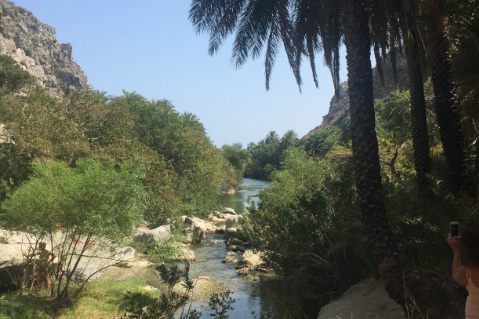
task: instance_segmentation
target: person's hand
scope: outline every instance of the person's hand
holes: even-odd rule
[[[448,237],[448,244],[452,247],[450,248],[456,249],[460,249],[461,245],[461,236],[455,236],[453,237],[449,232]]]

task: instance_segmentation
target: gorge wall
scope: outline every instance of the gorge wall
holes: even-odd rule
[[[42,23],[32,12],[7,0],[0,0],[0,54],[9,55],[16,61],[27,71],[34,76],[37,80],[38,85],[47,89],[51,95],[60,95],[67,94],[75,88],[87,87],[87,77],[78,64],[72,59],[72,47],[69,43],[65,44],[60,44],[56,37],[55,28]]]
[[[340,84],[340,96],[337,100],[335,96],[331,100],[328,114],[324,116],[321,124],[306,134],[302,139],[306,139],[309,135],[318,130],[326,129],[331,126],[342,126],[349,115],[349,106],[348,85],[347,81]],[[384,78],[384,84],[382,84],[379,75],[377,68],[373,68],[374,99],[380,99],[390,96],[390,92],[396,89],[393,78],[392,66],[391,63],[386,61],[382,63]],[[398,84],[397,89],[402,90],[408,89],[407,67],[405,57],[398,54],[396,64],[398,79]]]

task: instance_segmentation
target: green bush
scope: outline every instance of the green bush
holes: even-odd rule
[[[23,230],[37,237],[35,246],[42,240],[52,243],[53,252],[58,256],[58,263],[55,269],[55,287],[52,291],[58,299],[67,299],[71,282],[81,259],[90,257],[91,243],[109,247],[112,242],[120,242],[133,231],[133,226],[137,225],[142,217],[147,194],[141,182],[145,172],[138,163],[128,162],[117,164],[105,163],[92,159],[78,160],[76,168],[69,168],[63,162],[55,161],[42,162],[38,160],[33,161],[33,174],[29,181],[20,186],[2,205],[9,228],[13,230]],[[62,242],[55,242],[54,238],[58,225],[61,225]],[[81,290],[85,283],[76,286]]]
[[[352,284],[374,271],[374,264],[367,239],[367,234],[360,220],[354,189],[352,164],[348,162],[335,162],[310,158],[303,151],[295,150],[288,153],[281,170],[274,173],[272,185],[262,192],[258,210],[251,210],[250,218],[245,226],[253,243],[260,249],[265,251],[268,262],[280,273],[296,277],[305,294],[312,294],[314,289],[321,287],[322,292],[343,291]]]

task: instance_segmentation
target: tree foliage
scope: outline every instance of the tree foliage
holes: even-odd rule
[[[112,163],[105,163],[92,159],[78,161],[75,168],[68,168],[64,162],[35,160],[32,167],[33,173],[29,180],[22,185],[6,200],[2,204],[9,229],[14,230],[22,229],[28,233],[52,243],[53,252],[58,256],[58,263],[55,270],[55,296],[60,299],[68,298],[71,283],[82,260],[88,252],[90,257],[95,254],[89,243],[94,243],[102,246],[112,242],[119,242],[132,233],[133,227],[139,223],[144,212],[147,194],[142,182],[144,175],[144,167],[138,163],[126,162],[116,165]],[[61,237],[60,242],[56,233],[59,224],[61,228]]]
[[[91,90],[77,90],[59,100],[40,88],[31,89],[22,94],[16,94],[20,86],[28,84],[28,74],[12,61],[5,59],[0,66],[8,62],[8,68],[4,67],[6,85],[15,82],[14,92],[5,91],[1,96],[2,108],[1,118],[11,142],[1,144],[0,165],[3,169],[0,174],[0,200],[13,191],[31,176],[29,163],[35,159],[64,161],[68,167],[74,167],[84,158],[96,158],[102,161],[112,161],[119,164],[132,159],[145,168],[145,176],[141,181],[150,194],[147,204],[149,213],[145,217],[157,225],[182,214],[206,215],[213,209],[219,208],[219,195],[225,190],[238,184],[239,175],[211,142],[198,118],[192,113],[179,114],[168,100],[147,100],[139,94],[126,92],[121,96],[109,97],[103,92]],[[16,77],[17,73],[24,77]]]

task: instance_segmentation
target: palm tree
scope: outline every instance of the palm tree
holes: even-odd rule
[[[266,144],[272,144],[278,142],[279,138],[277,133],[274,131],[270,131],[266,137],[265,140]]]
[[[194,130],[200,132],[204,134],[205,130],[203,124],[201,123],[196,115],[188,112],[185,112],[179,116],[180,122],[181,125],[183,130],[185,131],[189,129]]]
[[[297,133],[293,130],[288,130],[288,131],[284,133],[283,137],[281,139],[281,145],[282,151],[286,150],[286,149],[295,145],[298,141],[298,137]]]
[[[417,181],[420,191],[424,193],[427,188],[427,175],[431,170],[431,162],[429,152],[429,143],[426,110],[426,105],[424,93],[423,76],[420,61],[417,30],[413,22],[411,13],[403,9],[400,15],[400,23],[402,32],[407,64],[407,69],[410,86],[411,104],[411,119],[413,143],[414,155],[414,163],[417,176]]]
[[[348,74],[351,122],[351,134],[353,138],[353,154],[355,166],[357,189],[361,203],[361,209],[364,221],[371,237],[375,252],[380,260],[394,255],[397,251],[387,219],[380,173],[378,149],[375,127],[372,75],[370,57],[371,42],[369,24],[369,9],[364,2],[355,0],[333,1],[304,0],[290,1],[226,1],[193,0],[190,12],[190,18],[197,31],[210,33],[210,54],[215,53],[226,37],[236,31],[236,36],[233,49],[233,59],[237,65],[243,64],[250,55],[254,58],[258,56],[266,43],[265,66],[266,84],[269,88],[269,77],[279,43],[283,43],[290,64],[299,85],[301,81],[299,72],[300,56],[304,51],[309,54],[314,77],[314,52],[321,48],[325,49],[325,58],[332,71],[334,82],[338,83],[339,56],[337,48],[342,38],[341,29],[344,23],[344,40],[347,51]],[[295,34],[289,13],[289,7],[293,7]],[[384,23],[377,23],[378,28],[385,28]]]
[[[384,193],[381,181],[377,139],[375,129],[375,121],[372,74],[370,56],[371,43],[370,14],[378,18],[371,24],[379,44],[386,45],[382,31],[387,29],[388,19],[379,19],[384,15],[390,15],[392,11],[389,1],[373,1],[369,2],[354,0],[329,1],[323,0],[260,1],[236,0],[226,1],[220,0],[193,0],[190,12],[190,17],[197,31],[210,33],[210,54],[215,53],[226,37],[236,31],[236,36],[233,49],[233,59],[237,65],[243,64],[250,55],[254,58],[258,57],[264,45],[266,45],[265,65],[266,85],[268,89],[271,70],[280,42],[282,42],[292,69],[299,85],[301,84],[299,69],[302,54],[307,53],[310,58],[314,78],[315,78],[314,53],[323,48],[326,62],[330,67],[335,85],[339,82],[339,60],[338,47],[343,35],[347,53],[348,77],[353,155],[357,190],[359,197],[362,218],[368,232],[373,251],[378,260],[379,273],[392,297],[404,304],[404,292],[402,288],[405,280],[406,287],[413,287],[418,281],[408,268],[403,279],[404,264],[399,257],[398,250],[386,214]],[[289,16],[291,7],[294,17]],[[431,287],[422,283],[420,287]],[[425,303],[422,307],[428,307],[430,303]]]
[[[457,100],[456,90],[453,79],[452,64],[450,52],[450,46],[445,17],[445,9],[446,1],[428,0],[425,7],[428,15],[425,26],[428,37],[426,42],[431,66],[431,73],[435,98],[434,102],[438,125],[445,156],[447,161],[449,174],[454,193],[459,197],[464,197],[475,201],[476,197],[476,191],[473,177],[467,163],[467,158],[465,140],[461,124],[461,120]]]

